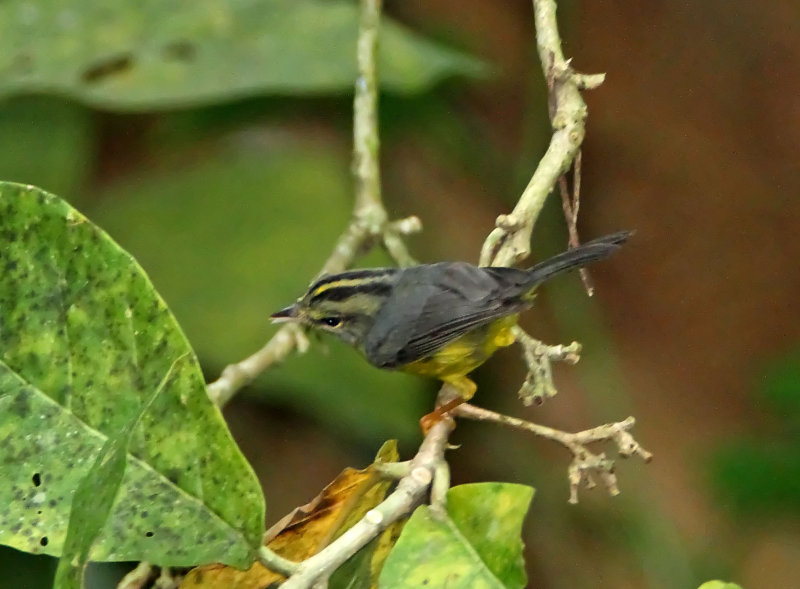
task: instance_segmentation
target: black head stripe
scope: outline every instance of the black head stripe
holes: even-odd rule
[[[311,302],[315,302],[320,300],[333,301],[343,301],[357,295],[373,295],[383,297],[388,296],[391,292],[392,288],[392,284],[378,280],[376,281],[365,280],[363,283],[355,285],[349,282],[349,277],[347,285],[338,286],[332,285],[321,292],[312,296]]]
[[[312,292],[324,285],[339,281],[350,280],[387,277],[393,275],[397,272],[397,268],[378,268],[376,269],[366,269],[346,271],[346,272],[324,276],[312,285],[309,291]]]

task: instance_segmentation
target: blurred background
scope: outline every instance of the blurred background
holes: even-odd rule
[[[524,529],[531,588],[687,588],[712,578],[726,578],[748,587],[797,588],[800,571],[800,229],[800,3],[777,0],[766,9],[748,0],[619,2],[572,0],[558,3],[565,53],[582,73],[607,72],[606,84],[585,96],[590,112],[584,151],[580,233],[585,240],[622,228],[638,230],[621,254],[591,270],[598,292],[589,300],[575,275],[548,284],[523,326],[547,343],[582,341],[584,357],[576,367],[556,367],[559,396],[538,408],[523,408],[515,396],[525,372],[518,348],[504,350],[478,372],[477,404],[566,430],[578,430],[635,415],[637,439],[656,456],[649,466],[635,460],[618,463],[621,497],[584,491],[579,506],[567,505],[569,454],[548,442],[486,424],[460,423],[452,441],[461,447],[450,453],[454,483],[494,480],[531,484],[538,490]],[[162,3],[116,0],[112,11],[82,0],[12,0],[0,6],[0,179],[36,184],[69,200],[136,256],[185,328],[211,381],[228,364],[254,352],[275,332],[267,316],[299,295],[322,264],[351,213],[351,105],[357,12],[352,2],[271,0],[175,2],[166,15]],[[537,59],[530,2],[473,0],[386,1],[381,68],[385,83],[381,99],[382,165],[385,202],[392,217],[417,214],[426,228],[409,246],[420,261],[475,260],[495,217],[513,207],[549,140],[545,87]],[[381,373],[327,338],[265,374],[225,408],[230,427],[266,488],[269,524],[312,497],[345,466],[367,465],[384,439],[399,438],[404,459],[413,455],[421,439],[416,420],[432,406],[436,385],[410,376]],[[48,587],[55,561],[0,548],[3,587]],[[552,199],[535,229],[534,254],[537,259],[565,248],[567,235],[558,200]],[[93,587],[112,587],[122,568],[105,566],[92,569]],[[359,266],[389,263],[381,253],[371,253]]]

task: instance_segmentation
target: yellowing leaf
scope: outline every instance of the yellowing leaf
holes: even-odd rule
[[[362,470],[347,468],[310,502],[295,509],[270,528],[265,535],[265,544],[282,557],[299,562],[317,553],[363,517],[370,510],[383,500],[392,481],[382,476],[375,464],[398,460],[396,441],[390,440],[383,445],[376,458],[376,463]],[[256,563],[245,571],[221,565],[210,565],[196,568],[189,572],[181,585],[181,589],[213,589],[217,588],[246,589],[261,589],[282,581],[284,577],[265,568],[260,563]],[[385,558],[385,544],[391,537],[390,533],[380,554]]]

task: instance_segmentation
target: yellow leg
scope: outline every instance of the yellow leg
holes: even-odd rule
[[[460,376],[449,380],[445,383],[455,390],[458,395],[437,406],[431,413],[427,414],[420,419],[420,424],[424,435],[437,423],[446,417],[450,411],[472,398],[476,392],[477,386],[475,383],[465,376]]]
[[[460,376],[444,381],[454,389],[462,399],[465,402],[471,399],[474,395],[477,389],[477,385],[472,380],[465,376]]]

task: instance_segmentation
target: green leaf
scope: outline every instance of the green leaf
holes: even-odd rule
[[[56,573],[54,589],[79,589],[83,588],[85,567],[88,562],[90,550],[107,520],[121,484],[126,466],[129,443],[134,430],[147,410],[152,406],[153,402],[175,375],[174,368],[176,364],[189,358],[188,354],[177,359],[164,378],[134,417],[124,425],[116,436],[108,438],[90,470],[81,482],[74,495],[70,513],[68,530],[62,554]]]
[[[256,478],[233,441],[218,410],[209,401],[197,361],[180,328],[138,264],[98,228],[60,199],[33,187],[0,182],[0,410],[0,468],[4,482],[0,489],[0,542],[25,551],[61,555],[74,494],[107,440],[115,436],[155,391],[177,358],[188,355],[189,360],[176,364],[174,374],[133,431],[123,481],[108,520],[89,556],[94,560],[145,560],[164,565],[184,565],[217,561],[246,566],[263,533],[263,499]]]
[[[447,516],[440,519],[426,505],[418,508],[406,525],[395,547],[388,557],[380,578],[380,587],[396,589],[423,587],[431,589],[523,588],[526,583],[520,536],[523,519],[533,496],[533,489],[527,486],[499,483],[481,483],[454,487],[447,494]]]
[[[352,185],[347,158],[336,150],[307,144],[289,145],[280,142],[272,149],[221,147],[190,164],[144,176],[126,186],[116,186],[103,195],[102,204],[92,215],[142,262],[167,300],[203,362],[216,371],[258,350],[278,329],[269,322],[269,314],[294,301],[307,287],[348,222],[352,208]],[[258,386],[268,387],[269,401],[288,405],[350,435],[373,442],[388,435],[408,439],[419,434],[418,418],[426,412],[434,394],[425,395],[425,380],[409,375],[378,370],[367,363],[357,352],[331,338],[313,338],[310,351],[273,368],[259,379]],[[386,258],[373,256],[356,261],[358,267],[391,263]]]
[[[0,4],[0,95],[38,91],[65,93],[94,105],[109,109],[143,110],[216,102],[249,95],[349,92],[357,76],[355,62],[358,13],[354,3],[318,0],[182,0],[167,3],[156,0],[112,0],[100,3],[89,0],[8,0]],[[384,87],[395,91],[420,92],[446,76],[482,74],[485,66],[475,59],[425,39],[386,19],[381,31],[381,77]]]
[[[717,580],[714,580],[703,583],[698,589],[743,589],[738,584]]]

